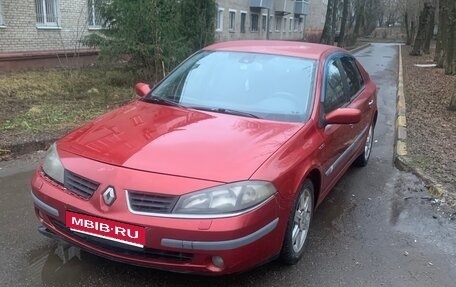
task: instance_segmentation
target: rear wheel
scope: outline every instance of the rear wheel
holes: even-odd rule
[[[312,219],[314,208],[314,188],[312,183],[310,180],[306,180],[302,186],[294,204],[288,223],[285,236],[281,254],[281,261],[290,265],[296,264],[302,256],[309,230],[310,224]]]
[[[374,133],[374,128],[372,124],[371,124],[369,128],[368,136],[367,136],[365,144],[363,153],[354,161],[354,165],[359,167],[363,167],[367,165],[372,150]]]

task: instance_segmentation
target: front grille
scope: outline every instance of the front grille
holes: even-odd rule
[[[64,187],[71,192],[86,199],[90,198],[99,186],[99,183],[93,181],[78,175],[65,169],[64,174]]]
[[[107,251],[122,255],[134,257],[140,259],[151,259],[165,261],[170,261],[182,263],[189,262],[193,259],[194,255],[195,254],[189,253],[161,250],[144,247],[145,248],[140,248],[93,236],[80,233],[74,232],[67,228],[64,224],[57,220],[51,219],[52,224],[60,231],[65,234],[97,248]]]
[[[128,191],[128,198],[130,206],[133,211],[152,213],[170,213],[174,207],[179,197],[175,196],[162,195],[132,191]]]

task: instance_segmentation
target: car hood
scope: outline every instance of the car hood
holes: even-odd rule
[[[136,101],[90,122],[58,141],[58,148],[77,155],[98,161],[122,167],[158,173],[225,182],[230,182],[249,178],[259,166],[300,128],[300,124],[269,121],[223,114],[212,113],[153,104]]]

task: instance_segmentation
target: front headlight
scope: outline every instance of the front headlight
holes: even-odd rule
[[[223,214],[239,212],[253,207],[265,201],[276,193],[276,189],[270,182],[260,181],[245,181],[215,187],[191,193],[180,197],[173,210],[173,213],[178,214]]]
[[[55,143],[50,146],[50,147],[47,152],[42,168],[45,174],[54,180],[62,184],[63,184],[64,180],[64,168],[60,160],[58,153],[57,152],[56,145]]]

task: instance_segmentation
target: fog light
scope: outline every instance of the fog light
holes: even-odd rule
[[[223,268],[224,266],[224,260],[219,256],[213,256],[212,258],[212,262],[214,265],[215,266],[219,268]]]

